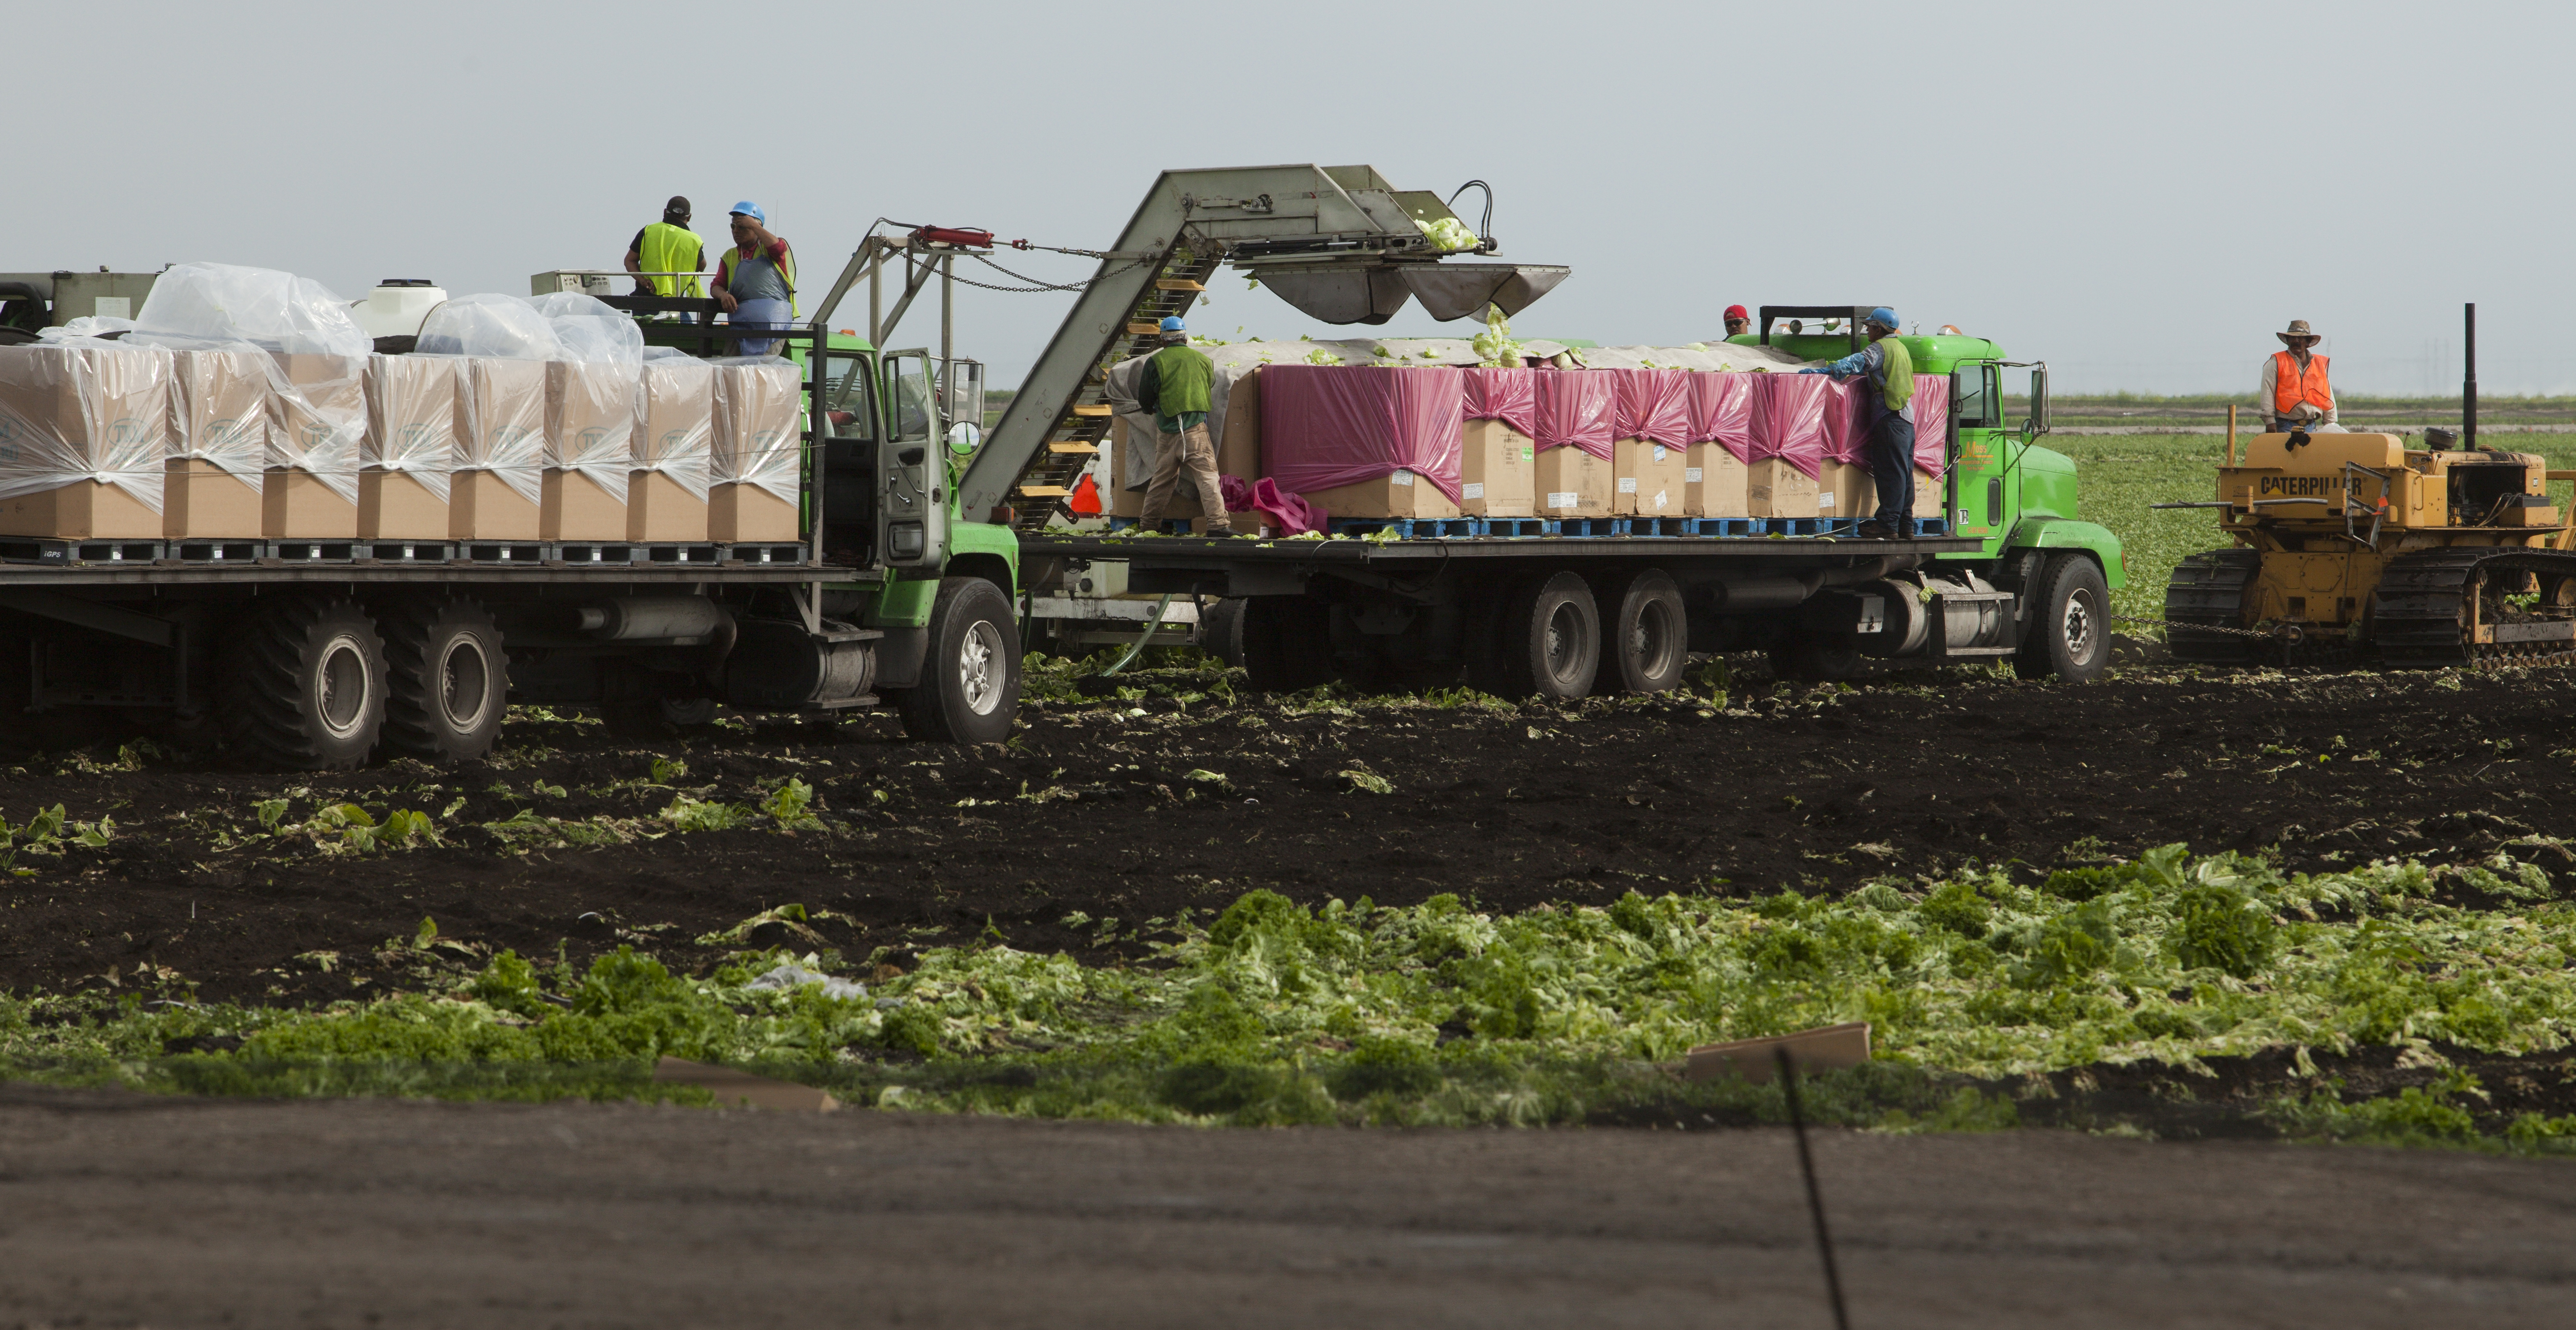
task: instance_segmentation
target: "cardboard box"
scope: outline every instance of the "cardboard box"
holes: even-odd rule
[[[799,427],[801,397],[799,371],[791,364],[731,364],[716,366],[714,427],[711,438],[711,477],[717,489],[728,483],[753,483],[766,480],[791,495],[798,485],[802,442]],[[795,502],[772,492],[768,497],[790,513],[786,535],[772,535],[779,523],[772,508],[742,497],[730,501],[731,518],[719,513],[719,500],[710,488],[710,529],[713,540],[795,540]],[[744,535],[721,535],[727,521]],[[935,454],[941,447],[935,440],[929,445]]]
[[[151,539],[160,537],[164,520],[127,489],[102,482],[86,480],[0,501],[0,534],[70,540],[99,539]]]
[[[541,537],[548,540],[611,541],[627,539],[627,495],[611,491],[596,475],[584,474],[583,467],[598,467],[622,485],[634,457],[638,375],[607,364],[553,362],[546,365],[546,470],[541,480],[540,519]]]
[[[451,539],[490,541],[531,541],[540,539],[540,505],[509,485],[500,473],[487,470],[457,471],[452,478],[449,505],[450,524],[447,534]]]
[[[1808,476],[1783,457],[1753,460],[1748,469],[1747,495],[1749,515],[1756,517],[1813,518],[1820,516],[1818,505],[1819,486],[1816,478]]]
[[[1326,511],[1329,518],[1452,518],[1462,515],[1459,506],[1430,481],[1409,470],[1400,469],[1384,478],[1304,493],[1301,497]]]
[[[1577,446],[1567,445],[1536,450],[1532,481],[1536,502],[1536,515],[1543,518],[1604,517],[1612,516],[1615,488],[1612,460],[1596,457]]]
[[[1687,468],[1686,449],[1635,437],[1613,441],[1614,515],[1681,516],[1684,508]]]
[[[359,539],[442,540],[450,537],[452,517],[450,501],[434,493],[416,473],[378,469],[362,470],[359,479],[358,526],[356,534]]]
[[[242,476],[200,458],[169,458],[165,475],[161,535],[167,539],[205,538],[226,539],[256,539],[264,529],[261,482],[265,473]]]
[[[636,472],[630,474],[625,539],[638,542],[701,542],[709,539],[708,500],[693,495],[666,472]]]
[[[624,498],[613,495],[590,474],[566,468],[549,468],[543,473],[540,504],[540,538],[548,540],[589,541],[619,541],[628,539],[629,505]]]
[[[1462,435],[1462,511],[1468,515],[1502,517],[1529,517],[1535,514],[1536,491],[1534,485],[1536,450],[1532,439],[1499,419],[1465,420]]]
[[[465,359],[461,381],[457,465],[451,483],[449,537],[460,540],[513,541],[539,539],[537,493],[541,493],[544,451],[546,362],[474,357]]]
[[[1918,518],[1941,518],[1945,516],[1949,481],[1947,476],[1933,477],[1917,469],[1914,476],[1914,502],[1912,515]]]
[[[270,467],[265,476],[262,493],[262,534],[269,539],[353,541],[358,533],[358,504],[330,487],[313,472],[299,468]]]
[[[1261,410],[1258,365],[1234,380],[1229,388],[1225,413],[1215,438],[1217,468],[1221,475],[1231,475],[1250,483],[1261,477]]]
[[[356,501],[321,486],[330,501],[302,493],[273,501],[267,492],[281,466],[308,478],[320,474],[346,478],[352,485],[360,468],[366,427],[365,373],[368,357],[312,354],[280,354],[272,357],[292,391],[273,394],[269,441],[269,478],[263,482],[264,534],[269,538],[343,540],[355,537]],[[308,530],[295,524],[309,519],[317,524]]]
[[[1875,514],[1875,487],[1868,468],[1857,464],[1827,461],[1819,471],[1817,504],[1820,517],[1867,520]]]
[[[711,487],[708,502],[708,539],[719,542],[791,542],[800,539],[798,506],[750,483],[720,482]]]
[[[443,356],[369,356],[364,379],[368,429],[361,451],[358,536],[363,539],[440,540],[451,535],[451,506],[432,483],[451,484],[462,415],[463,359]]]
[[[1722,443],[1708,442],[1689,446],[1686,455],[1683,514],[1694,517],[1742,518],[1751,516],[1748,504],[1749,467]]]
[[[0,347],[0,477],[23,483],[102,470],[121,473],[148,468],[147,488],[159,480],[172,449],[171,355],[164,350],[33,346]],[[164,519],[147,494],[93,479],[81,479],[0,501],[0,533],[66,539],[160,537]]]

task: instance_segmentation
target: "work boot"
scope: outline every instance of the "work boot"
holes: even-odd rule
[[[1862,524],[1855,529],[1854,536],[1860,539],[1892,539],[1897,537],[1895,531],[1885,523],[1874,521]]]

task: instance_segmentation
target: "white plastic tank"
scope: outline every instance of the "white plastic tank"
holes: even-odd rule
[[[352,304],[353,319],[371,337],[416,336],[425,318],[431,310],[448,299],[448,293],[425,279],[388,279],[371,290],[367,298]]]

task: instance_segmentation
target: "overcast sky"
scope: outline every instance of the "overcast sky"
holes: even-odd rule
[[[349,4],[149,5],[89,2],[8,8],[18,135],[0,216],[0,271],[229,261],[299,271],[354,299],[383,277],[432,277],[452,292],[525,291],[532,272],[617,265],[628,239],[672,192],[690,195],[711,241],[733,200],[756,199],[799,252],[806,290],[819,294],[874,217],[981,227],[1050,244],[1106,247],[1159,169],[1287,162],[1372,163],[1401,188],[1448,191],[1472,176],[1493,182],[1502,258],[1572,265],[1574,276],[1515,322],[1518,333],[1658,345],[1714,337],[1725,304],[1885,302],[1927,330],[1947,322],[2053,364],[2060,389],[2247,390],[2287,319],[2316,323],[2344,393],[2447,391],[2457,384],[2461,301],[2480,303],[2483,392],[2576,391],[2567,72],[2576,8],[2565,4],[1728,4],[1020,5]],[[959,346],[1015,383],[1071,298],[961,293]],[[1196,324],[1215,335],[1333,333],[1267,294],[1221,279]],[[1067,281],[1089,270],[1074,259],[1028,256],[1022,270]],[[916,313],[896,341],[935,343],[935,323]],[[1416,308],[1382,333],[1439,332]]]

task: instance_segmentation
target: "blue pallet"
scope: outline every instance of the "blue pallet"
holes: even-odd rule
[[[1727,537],[1740,538],[1758,536],[1765,533],[1765,519],[1742,517],[1716,518],[1696,518],[1662,519],[1668,523],[1678,523],[1679,529],[1675,534],[1703,537]]]
[[[1564,518],[1556,521],[1557,535],[1580,538],[1587,537],[1623,536],[1628,534],[1629,520],[1624,518]]]
[[[1469,517],[1440,519],[1416,518],[1338,518],[1328,520],[1330,536],[1344,538],[1370,535],[1391,529],[1399,539],[1428,539],[1463,538],[1476,535],[1480,519]]]
[[[1532,537],[1553,534],[1556,523],[1546,519],[1528,517],[1524,518],[1485,518],[1479,520],[1477,534],[1481,536],[1507,538]]]
[[[1943,537],[1951,534],[1950,522],[1943,518],[1917,518],[1916,523],[1918,536],[1927,537]]]
[[[1765,525],[1766,534],[1799,537],[1813,537],[1827,534],[1837,519],[1815,518],[1789,518],[1773,517],[1761,520]]]
[[[1637,517],[1629,519],[1628,534],[1639,537],[1676,537],[1702,534],[1696,529],[1700,519],[1671,516]]]

